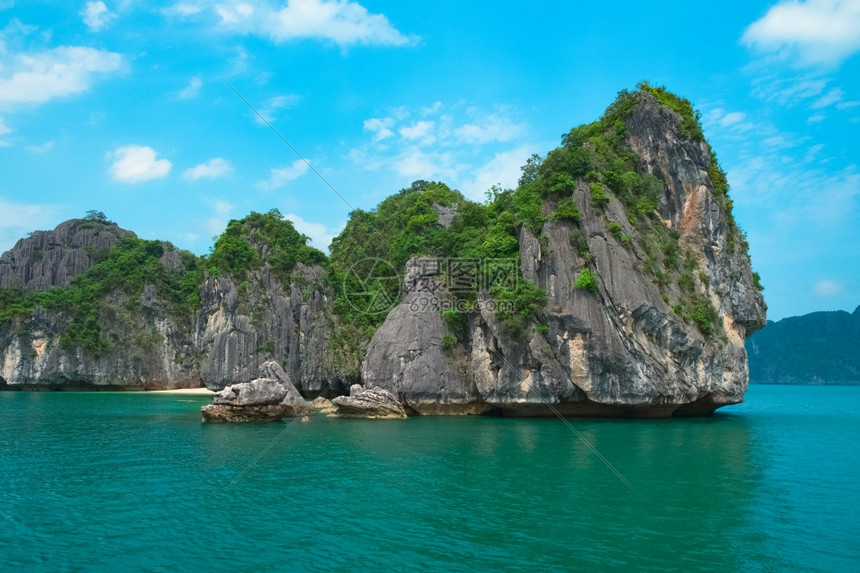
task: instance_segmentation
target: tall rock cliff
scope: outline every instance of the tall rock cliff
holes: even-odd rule
[[[623,95],[600,122],[572,131],[563,146],[539,162],[508,201],[516,212],[516,195],[537,194],[541,211],[538,217],[521,207],[526,222],[518,227],[519,279],[543,289],[547,296],[538,310],[512,308],[514,328],[505,325],[498,310],[503,290],[489,286],[464,302],[443,270],[450,259],[412,259],[405,274],[422,278],[405,282],[403,300],[387,317],[371,341],[361,370],[366,386],[386,388],[418,413],[499,413],[511,415],[615,415],[654,417],[703,414],[742,401],[748,379],[744,337],[765,324],[765,305],[750,267],[745,240],[732,219],[724,178],[707,143],[685,116],[693,113],[686,102],[662,92],[644,85],[641,91]]]
[[[29,238],[19,240],[15,247],[0,256],[0,289],[25,289],[48,290],[56,286],[68,286],[72,278],[82,273],[105,256],[109,249],[130,232],[119,228],[116,224],[96,219],[72,219],[61,224],[53,231],[34,231]]]
[[[305,240],[277,215],[255,215],[233,224],[234,240],[255,257],[243,259],[247,267],[203,270],[203,261],[190,253],[179,251],[168,243],[140,240],[132,233],[105,222],[77,219],[60,224],[54,231],[35,232],[0,259],[9,262],[0,272],[10,285],[0,291],[0,385],[7,388],[158,389],[204,386],[214,389],[259,377],[261,365],[272,358],[278,361],[308,396],[339,394],[350,381],[334,365],[327,342],[332,322],[330,289],[324,284],[321,266],[290,262],[288,281],[282,280],[284,263],[261,255],[272,250],[252,227],[262,221],[303,244]],[[44,252],[37,261],[32,254]]]
[[[485,203],[472,202],[442,183],[418,181],[383,201],[374,211],[355,210],[326,257],[276,211],[231,221],[208,257],[197,257],[160,241],[144,241],[101,218],[69,221],[51,232],[36,232],[0,258],[0,385],[11,387],[85,387],[164,388],[205,385],[213,389],[258,378],[264,362],[278,361],[305,397],[344,395],[355,382],[392,392],[412,414],[597,415],[656,417],[705,414],[743,399],[748,376],[744,337],[765,325],[766,307],[750,265],[745,237],[734,222],[727,183],[689,102],[645,83],[634,93],[623,92],[598,121],[569,131],[558,148],[528,161],[517,189],[492,189]]]

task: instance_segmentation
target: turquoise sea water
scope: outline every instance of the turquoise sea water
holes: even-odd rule
[[[654,421],[570,420],[571,428],[560,421],[477,418],[416,418],[404,421],[337,420],[318,417],[292,426],[232,487],[228,486],[287,425],[203,425],[198,412],[206,397],[109,393],[0,393],[0,570],[89,571],[278,571],[346,569],[449,570],[508,570],[859,571],[860,559],[860,387],[753,386],[744,405],[727,408],[713,418]],[[636,490],[630,489],[573,431],[587,439]]]

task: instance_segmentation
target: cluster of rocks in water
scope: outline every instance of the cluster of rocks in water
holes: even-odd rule
[[[214,396],[213,403],[201,408],[204,421],[214,423],[237,422],[273,422],[292,417],[304,417],[318,413],[331,416],[358,418],[394,419],[407,417],[405,409],[390,392],[380,388],[365,389],[362,385],[352,385],[349,396],[339,396],[332,401],[319,397],[311,402],[304,399],[280,365],[274,361],[268,361],[261,368],[262,376],[251,381],[228,386]]]

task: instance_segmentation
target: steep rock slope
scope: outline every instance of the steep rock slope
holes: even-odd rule
[[[55,231],[37,232],[20,242],[3,259],[17,261],[16,272],[27,280],[26,287],[0,289],[0,385],[10,388],[29,387],[99,389],[141,388],[154,389],[207,386],[213,389],[258,378],[262,365],[273,358],[284,367],[301,391],[311,396],[342,393],[343,384],[328,351],[327,336],[332,322],[329,289],[323,285],[323,268],[301,263],[307,238],[299,235],[279,214],[273,213],[232,222],[221,249],[213,252],[214,265],[204,272],[202,260],[167,243],[139,240],[132,233],[105,222],[76,219],[61,224]],[[59,253],[49,255],[58,269],[43,269],[25,256],[53,240]],[[292,258],[269,244],[265,229],[274,229],[292,242],[298,254]],[[45,237],[72,237],[66,243]],[[105,245],[101,251],[86,250],[93,245]],[[30,272],[35,268],[45,271],[40,274]]]
[[[766,307],[755,283],[744,239],[732,219],[725,181],[686,101],[646,85],[634,94],[623,94],[600,122],[571,131],[562,147],[527,169],[519,189],[508,197],[511,210],[525,222],[516,228],[521,280],[538,286],[547,294],[532,312],[521,297],[508,300],[521,307],[499,313],[506,290],[497,288],[479,289],[463,302],[449,287],[450,276],[441,271],[451,259],[410,260],[406,275],[422,274],[422,279],[404,283],[404,297],[372,338],[361,370],[366,386],[386,388],[419,413],[477,413],[494,411],[510,415],[605,415],[660,416],[708,413],[721,406],[741,401],[748,381],[744,337],[764,325]],[[524,203],[518,208],[516,195],[537,197],[540,213]]]
[[[34,231],[29,238],[22,239],[10,250],[0,255],[0,289],[27,289],[48,290],[56,286],[68,286],[72,278],[84,272],[105,255],[107,251],[130,232],[120,228],[115,224],[94,217],[87,219],[72,219],[61,224],[52,231]]]

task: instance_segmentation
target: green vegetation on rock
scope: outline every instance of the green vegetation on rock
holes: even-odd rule
[[[259,268],[264,264],[268,264],[272,270],[285,284],[289,283],[290,274],[298,262],[308,265],[323,265],[327,263],[324,253],[308,245],[309,238],[295,230],[292,222],[284,218],[276,208],[264,214],[253,212],[240,220],[230,220],[226,229],[216,241],[208,260],[210,271],[214,274],[224,271],[239,279],[243,278],[250,272]]]
[[[68,287],[56,287],[48,291],[0,290],[0,325],[13,321],[21,321],[30,317],[37,307],[64,312],[68,315],[68,321],[60,339],[60,345],[65,348],[79,347],[97,354],[112,348],[114,343],[101,336],[100,315],[109,308],[102,303],[107,297],[114,295],[124,300],[129,312],[137,307],[147,285],[152,285],[159,299],[165,303],[167,312],[178,320],[190,322],[199,305],[199,286],[203,279],[203,271],[196,256],[186,251],[176,251],[179,261],[178,270],[169,270],[161,260],[166,251],[175,251],[172,245],[158,241],[147,241],[128,235],[108,251],[105,259],[74,279]]]

